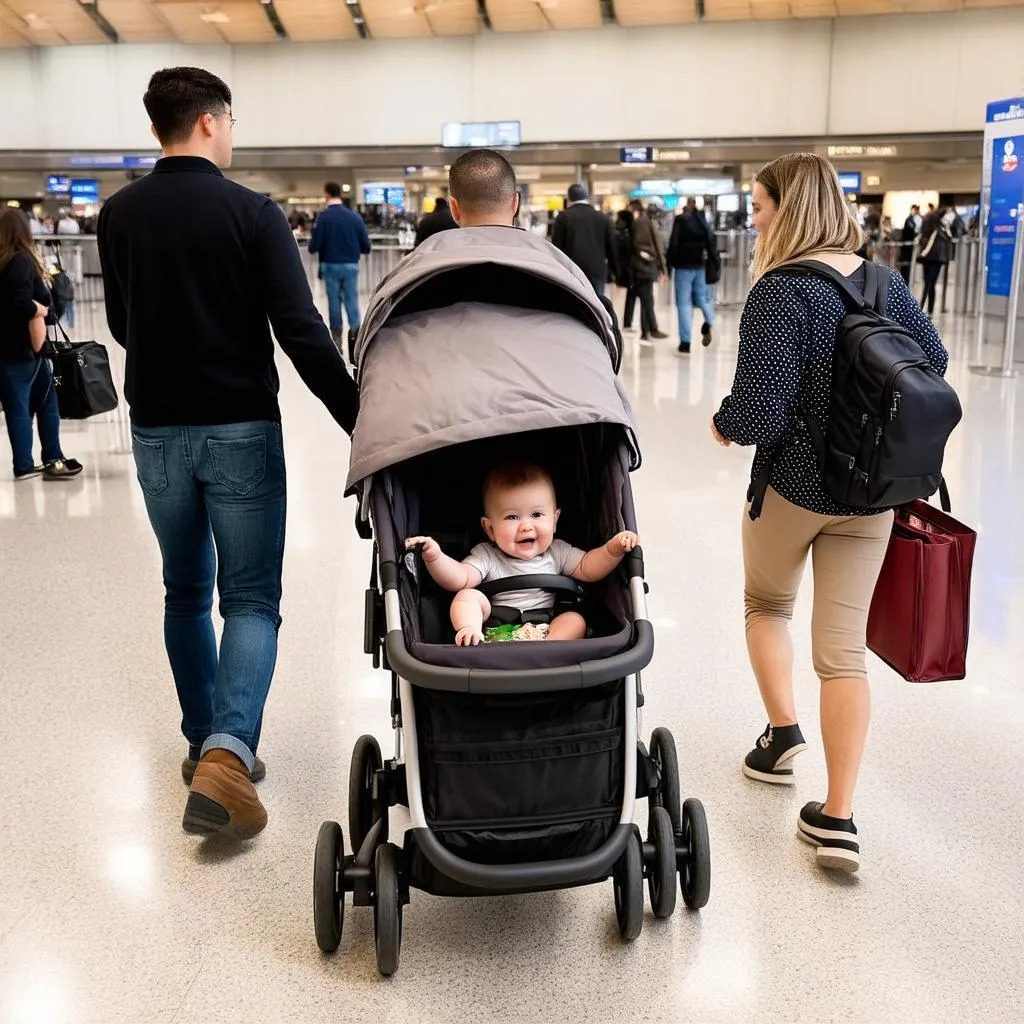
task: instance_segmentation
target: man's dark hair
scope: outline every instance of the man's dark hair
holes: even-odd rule
[[[330,198],[341,198],[342,194],[341,186],[337,183],[333,182],[327,182],[324,187],[324,194]]]
[[[451,166],[449,177],[449,192],[457,201],[464,212],[477,215],[500,209],[510,204],[517,189],[516,175],[509,161],[499,153],[492,150],[480,149],[467,152]]]
[[[449,205],[447,199],[444,197],[438,197],[435,201],[435,211],[440,210],[444,210],[448,209]]]
[[[162,145],[182,144],[190,139],[198,119],[205,113],[221,114],[231,109],[232,97],[230,89],[220,78],[201,68],[177,67],[160,70],[153,74],[143,98],[144,105]]]

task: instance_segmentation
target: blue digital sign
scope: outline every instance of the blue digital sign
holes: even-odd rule
[[[856,194],[861,191],[862,177],[861,172],[837,172],[840,185],[845,194]]]
[[[620,164],[626,165],[633,164],[649,165],[654,163],[654,150],[650,147],[634,147],[620,147]]]
[[[1024,97],[996,101],[988,104],[986,110],[986,124],[1018,120],[1024,120]]]
[[[99,181],[95,179],[71,179],[70,184],[71,205],[98,205],[100,200],[99,191]]]
[[[987,270],[987,291],[988,295],[1009,297],[1015,246],[1020,243],[1017,227],[1020,208],[1024,201],[1024,134],[1019,136],[995,139],[993,145],[991,204],[988,228]]]
[[[51,175],[47,176],[46,190],[47,194],[53,196],[69,196],[71,189],[71,180],[69,176]]]

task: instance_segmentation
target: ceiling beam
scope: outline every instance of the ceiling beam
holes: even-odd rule
[[[111,43],[119,43],[120,39],[116,30],[110,22],[100,13],[97,0],[76,0],[79,6],[90,18]]]
[[[287,41],[289,37],[286,29],[274,5],[273,0],[261,0],[261,5],[268,21],[274,30],[279,41]]]
[[[490,17],[485,0],[476,0],[476,4],[479,21],[486,29],[490,30],[492,26]]]
[[[345,0],[346,6],[348,10],[360,38],[366,39],[370,38],[370,32],[363,12],[359,0]]]

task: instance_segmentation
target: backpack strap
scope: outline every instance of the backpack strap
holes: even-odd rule
[[[873,309],[883,317],[887,317],[887,304],[891,279],[890,273],[880,265],[870,261],[865,261],[866,286],[865,291],[866,299],[869,291],[873,289],[875,293],[873,304]]]
[[[834,268],[818,261],[806,260],[783,265],[776,272],[794,272],[807,276],[815,276],[831,283],[836,286],[845,303],[857,310],[873,307],[876,295],[872,295],[870,302],[847,278]],[[866,291],[870,284],[871,277],[866,274]],[[875,286],[877,295],[877,280]]]

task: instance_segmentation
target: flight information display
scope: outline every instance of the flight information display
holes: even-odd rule
[[[443,124],[442,145],[448,148],[497,148],[516,147],[521,145],[521,121],[499,121],[497,122],[456,122]]]

